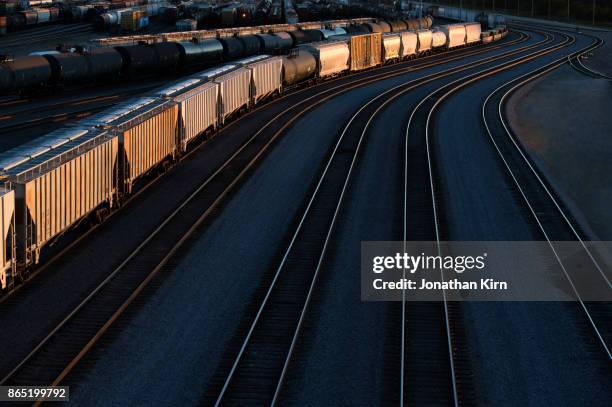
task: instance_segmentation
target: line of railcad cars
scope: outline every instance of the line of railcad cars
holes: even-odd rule
[[[364,33],[411,29],[430,28],[432,21],[429,16],[420,19],[408,20],[370,22],[358,24],[349,24],[344,28],[338,26],[333,29],[321,29],[325,22],[318,23],[319,28],[303,29],[292,29],[287,25],[287,31],[263,32],[245,35],[229,36],[221,36],[222,29],[218,31],[219,37],[196,39],[196,37],[179,41],[167,41],[148,44],[125,44],[112,47],[95,48],[73,52],[50,52],[39,55],[31,55],[0,63],[0,93],[16,91],[25,92],[34,88],[104,80],[118,77],[135,78],[152,74],[179,71],[187,67],[206,67],[259,54],[284,54],[290,49],[301,44],[324,40],[330,35],[342,34],[348,31]]]
[[[2,181],[0,188],[1,224],[0,251],[1,255],[0,284],[2,288],[11,287],[16,278],[39,262],[42,249],[83,221],[100,218],[121,205],[141,180],[151,173],[162,170],[179,156],[192,148],[195,140],[202,140],[233,117],[271,97],[282,94],[289,86],[382,65],[390,51],[384,49],[384,36],[380,33],[369,33],[305,45],[289,56],[259,55],[197,73],[164,88],[125,102],[0,155],[0,174]],[[391,55],[407,58],[430,47],[419,47],[420,32],[400,32],[400,50]]]

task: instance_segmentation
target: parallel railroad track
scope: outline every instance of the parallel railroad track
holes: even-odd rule
[[[482,107],[482,118],[490,140],[525,204],[525,208],[533,219],[538,229],[549,246],[559,266],[570,285],[581,313],[586,317],[587,324],[591,329],[592,336],[608,361],[612,361],[612,328],[609,323],[612,317],[612,308],[608,302],[589,302],[584,298],[586,289],[582,285],[581,276],[567,266],[556,246],[556,241],[577,241],[584,251],[573,256],[581,256],[581,264],[589,265],[587,272],[592,273],[599,281],[602,289],[608,291],[608,297],[612,286],[606,268],[599,262],[597,253],[588,247],[587,237],[557,194],[523,148],[518,138],[511,130],[504,113],[504,107],[509,97],[520,87],[543,76],[573,59],[598,47],[601,43],[596,40],[593,44],[567,57],[555,60],[545,66],[535,69],[496,88],[486,99]]]
[[[214,382],[207,391],[204,403],[218,405],[275,405],[282,401],[283,387],[302,334],[302,329],[314,293],[317,288],[320,272],[325,263],[326,252],[333,235],[335,224],[341,210],[346,191],[350,184],[353,169],[358,163],[360,147],[366,140],[369,126],[384,106],[398,96],[418,86],[438,79],[519,52],[515,50],[502,55],[488,58],[457,68],[453,68],[399,85],[380,94],[364,105],[353,115],[338,138],[320,175],[304,205],[303,213],[295,220],[296,228],[286,239],[288,247],[279,254],[279,266],[271,275],[269,284],[240,343],[235,345],[234,356],[224,361]],[[415,396],[417,386],[411,387],[415,392],[404,395],[402,390],[402,401],[414,402],[438,399],[438,397],[426,398],[440,392],[439,382],[446,384],[454,381],[453,375],[440,374],[441,367],[429,365],[429,369],[419,370],[418,377],[425,376],[421,384],[433,379],[433,383],[426,383],[427,391],[418,390],[421,398]],[[435,339],[441,330],[426,326],[433,316],[440,315],[440,307],[415,307],[405,317],[410,319],[410,324],[419,321],[423,325],[416,325],[427,344],[438,343]],[[429,232],[428,239],[435,240],[433,223],[420,226]],[[424,219],[432,220],[430,205],[428,217],[420,217],[419,223],[427,223]],[[450,397],[443,401],[452,403],[454,394],[449,390]],[[443,351],[448,351],[448,344],[443,339]],[[410,372],[410,380],[415,381],[416,375]],[[407,341],[409,345],[418,345],[422,343]],[[442,361],[442,365],[450,360],[447,356]],[[536,45],[523,47],[528,50]],[[438,328],[446,329],[443,323]],[[404,389],[403,377],[400,385]]]
[[[161,271],[165,270],[169,261],[177,251],[199,228],[242,181],[275,141],[301,116],[315,107],[337,95],[365,84],[399,75],[416,68],[411,67],[383,74],[373,75],[329,88],[303,99],[281,112],[254,135],[203,183],[117,268],[64,319],[2,380],[2,384],[60,384],[129,305]],[[439,64],[447,61],[439,61],[431,65]],[[347,163],[343,161],[344,169]]]
[[[437,404],[448,405],[471,404],[474,398],[470,379],[471,375],[461,320],[462,314],[460,304],[448,302],[444,292],[441,302],[422,303],[403,301],[401,323],[402,341],[401,369],[402,379],[401,384],[402,404],[419,405],[435,400]],[[440,242],[445,240],[444,221],[444,202],[436,186],[441,182],[433,156],[430,135],[430,121],[434,110],[452,91],[473,82],[554,51],[572,42],[567,36],[561,44],[555,44],[513,60],[452,81],[427,95],[412,111],[406,130],[404,204],[404,241],[435,241]]]

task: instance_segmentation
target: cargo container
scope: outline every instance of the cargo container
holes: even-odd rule
[[[447,41],[447,39],[445,33],[440,31],[433,31],[432,34],[432,48],[440,48],[445,46]]]
[[[462,24],[451,24],[449,25],[444,25],[438,26],[438,30],[443,31],[447,38],[447,48],[453,48],[465,45],[466,41],[466,27]]]
[[[432,31],[428,30],[418,30],[416,32],[418,39],[418,54],[423,53],[428,51],[431,50],[433,37],[432,39]]]
[[[305,44],[299,47],[313,54],[317,61],[317,77],[325,77],[337,75],[348,70],[349,68],[350,56],[349,45],[344,41],[330,41],[332,42]]]
[[[16,225],[18,257],[24,260],[25,266],[38,263],[41,249],[48,243],[71,227],[79,220],[104,204],[112,207],[115,194],[115,184],[117,168],[118,146],[117,138],[104,131],[77,129],[71,128],[58,130],[36,141],[36,146],[18,148],[5,153],[3,157],[14,156],[14,164],[4,164],[3,169],[5,177],[15,191],[16,208]]]
[[[257,103],[261,100],[274,94],[282,92],[282,58],[278,57],[274,57],[267,55],[262,55],[237,61],[235,62],[245,67],[251,71],[251,97],[252,103]]]
[[[393,33],[387,33],[382,36],[383,44],[383,61],[387,62],[400,59],[401,45],[401,38],[399,34]]]
[[[406,58],[413,55],[416,55],[417,51],[418,41],[418,37],[416,33],[408,31],[404,31],[400,33],[402,44],[401,54],[401,58]]]
[[[475,43],[480,41],[481,27],[480,23],[467,23],[466,25],[465,23],[466,35],[466,44],[468,44]]]
[[[0,288],[5,289],[10,279],[14,278],[16,270],[16,254],[15,250],[16,246],[15,237],[15,194],[13,190],[0,186],[0,211],[1,215],[0,222],[0,229],[2,232],[2,237],[0,241],[0,254],[2,257],[2,263],[0,271]]]
[[[216,129],[218,121],[218,102],[219,84],[210,81],[197,78],[192,78],[178,83],[162,90],[158,92],[159,96],[174,100],[178,105],[179,111],[178,136],[181,151],[186,152],[189,143],[199,135],[210,129]]]
[[[236,113],[241,109],[250,107],[250,93],[251,71],[243,67],[236,65],[224,65],[224,66],[203,72],[197,75],[202,78],[205,78],[218,84],[219,86],[219,106],[218,110],[219,120],[219,124],[224,124],[227,118]]]

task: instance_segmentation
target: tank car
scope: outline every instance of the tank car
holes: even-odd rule
[[[317,65],[316,59],[312,54],[305,50],[299,50],[298,52],[288,56],[283,56],[283,83],[288,86],[293,85],[313,77],[316,71]]]
[[[255,55],[259,53],[261,49],[261,43],[257,36],[253,35],[247,35],[245,36],[239,36],[238,39],[243,43],[244,49],[243,56],[248,56]]]
[[[219,40],[223,47],[223,60],[227,61],[239,58],[244,55],[245,51],[244,43],[236,37],[220,37]]]
[[[210,39],[187,41],[177,43],[181,46],[183,54],[183,59],[186,65],[207,65],[221,62],[223,58],[223,53],[224,49],[222,43],[217,39]]]

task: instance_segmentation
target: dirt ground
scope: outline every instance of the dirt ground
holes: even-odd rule
[[[605,41],[603,46],[593,51],[593,55],[584,59],[583,60],[584,65],[595,71],[606,75],[612,78],[612,32],[597,32],[597,35]]]
[[[539,167],[546,175],[585,231],[592,235],[591,240],[612,240],[612,212],[609,207],[612,200],[612,95],[612,81],[586,77],[565,64],[564,66],[518,90],[510,99],[506,109],[511,126]]]

